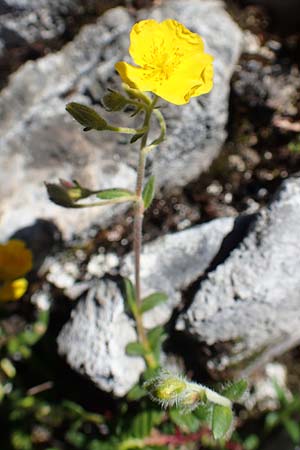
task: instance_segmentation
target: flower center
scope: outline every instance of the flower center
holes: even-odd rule
[[[154,46],[151,51],[147,58],[149,62],[144,67],[149,73],[148,77],[157,82],[163,82],[169,79],[178,65],[179,65],[183,55],[179,48],[168,48],[162,40],[159,45]]]

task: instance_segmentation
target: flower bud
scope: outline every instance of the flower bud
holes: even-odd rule
[[[88,131],[92,129],[100,131],[108,129],[108,124],[96,111],[89,107],[75,102],[67,104],[66,109],[69,114],[78,122],[85,127],[83,131]]]
[[[76,202],[89,196],[93,194],[93,191],[82,187],[76,181],[72,182],[61,180],[59,184],[49,183],[45,183],[50,200],[56,204],[68,208],[77,208]]]
[[[119,111],[123,109],[128,103],[128,100],[122,95],[119,92],[109,89],[109,93],[104,96],[102,100],[105,107],[108,111]]]
[[[153,400],[157,401],[164,406],[170,406],[177,403],[183,392],[186,390],[187,384],[183,379],[175,375],[173,375],[166,373],[164,373],[159,376],[149,381],[144,384],[144,388],[148,391]]]

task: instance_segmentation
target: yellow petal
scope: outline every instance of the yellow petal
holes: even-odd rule
[[[13,239],[4,244],[0,244],[0,281],[7,281],[15,279],[24,275],[32,269],[32,252],[28,249],[26,247],[25,243],[21,240]]]
[[[27,290],[28,284],[27,280],[23,278],[21,278],[11,282],[7,282],[0,286],[0,301],[6,302],[7,301],[12,301],[20,299],[24,294]]]
[[[152,91],[153,84],[153,80],[151,79],[151,75],[149,71],[141,68],[133,66],[125,62],[117,62],[115,67],[121,78],[127,85],[133,88],[138,89],[141,91]]]
[[[196,33],[194,33],[187,29],[184,25],[177,21],[172,19],[168,19],[160,23],[162,34],[169,37],[169,45],[173,48],[179,48],[185,56],[189,56],[190,53],[200,52],[204,52],[204,44],[202,38]]]
[[[129,52],[132,58],[136,64],[141,66],[148,65],[150,60],[152,61],[153,57],[155,54],[158,46],[162,44],[161,39],[163,39],[160,28],[160,24],[155,20],[152,19],[148,20],[143,20],[135,24],[132,29],[130,35],[130,43]]]
[[[152,91],[164,99],[174,104],[179,105],[185,104],[189,102],[190,98],[202,94],[207,93],[211,90],[213,83],[213,68],[212,63],[213,59],[209,54],[201,53],[184,59],[179,66],[169,78],[159,85],[157,85],[155,90]]]
[[[185,26],[173,19],[168,19],[160,23],[152,19],[141,21],[135,24],[132,29],[130,35],[130,43],[129,52],[135,63],[138,65],[146,67],[153,67],[157,66],[168,57],[174,55],[176,52],[186,56],[195,51],[203,52],[204,46],[203,41],[200,36],[188,30]]]

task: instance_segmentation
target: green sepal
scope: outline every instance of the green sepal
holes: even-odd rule
[[[96,197],[100,198],[98,199],[103,199],[108,200],[126,197],[132,197],[135,195],[130,190],[115,188],[111,189],[108,189],[97,192]]]
[[[248,384],[246,380],[242,379],[235,382],[230,383],[222,389],[221,394],[227,398],[232,401],[237,401],[242,397],[246,390],[248,386]]]
[[[152,309],[162,303],[166,302],[168,298],[168,297],[165,293],[159,292],[157,292],[150,295],[143,299],[142,304],[140,310],[141,313],[144,313]]]
[[[155,177],[152,175],[147,182],[143,190],[143,194],[142,195],[144,203],[144,208],[147,209],[151,204],[153,200],[155,192]]]
[[[134,317],[137,315],[137,311],[136,296],[135,289],[132,283],[129,278],[124,278],[125,296],[127,304]]]
[[[126,347],[126,353],[131,356],[142,356],[145,354],[145,350],[142,344],[138,342],[130,342]]]
[[[100,131],[108,129],[108,125],[106,121],[93,109],[85,105],[80,104],[75,102],[72,102],[66,105],[66,111],[78,122],[83,126],[85,131],[88,131],[92,129]]]
[[[214,405],[213,409],[212,422],[212,429],[213,435],[215,440],[221,439],[224,437],[230,428],[232,423],[233,418],[233,414],[231,408],[219,405]]]

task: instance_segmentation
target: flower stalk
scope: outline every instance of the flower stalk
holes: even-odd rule
[[[142,230],[144,214],[144,203],[142,195],[145,171],[145,167],[148,150],[147,143],[148,135],[152,113],[158,99],[156,95],[150,104],[146,109],[143,127],[148,129],[143,136],[141,142],[137,172],[136,191],[135,189],[136,200],[134,210],[134,254],[135,276],[135,287],[137,308],[136,321],[138,337],[145,350],[145,359],[148,366],[153,369],[158,367],[158,364],[153,354],[143,325],[142,314],[140,313],[142,301],[141,294],[141,288],[140,271],[141,265],[140,261],[141,257],[142,241]]]

